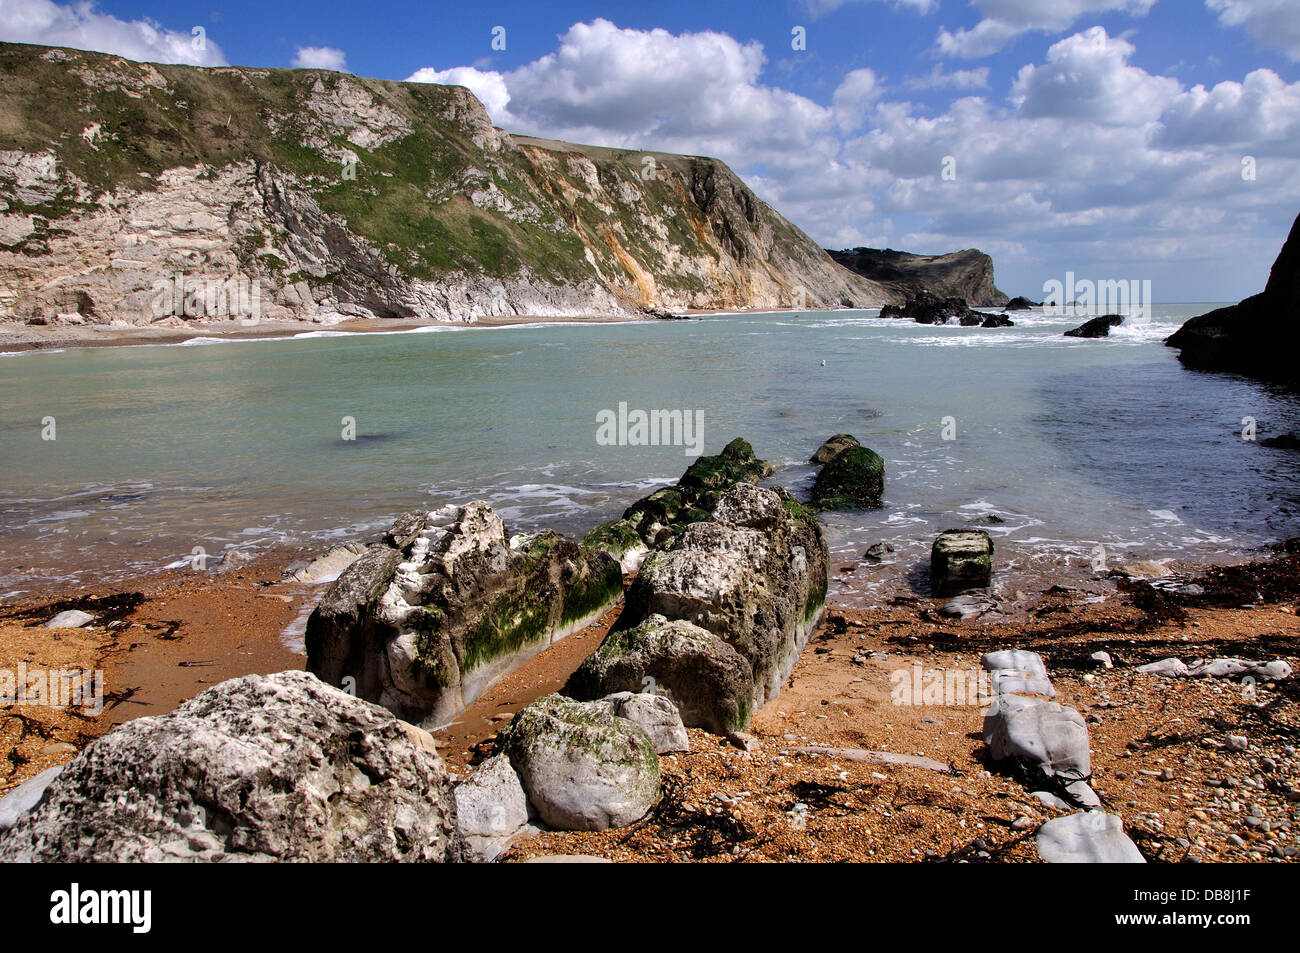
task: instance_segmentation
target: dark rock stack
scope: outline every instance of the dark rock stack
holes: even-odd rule
[[[1234,372],[1296,386],[1300,381],[1300,366],[1295,357],[1300,337],[1300,218],[1298,216],[1272,268],[1265,290],[1232,306],[1216,310],[1189,320],[1165,342],[1168,346],[1181,349],[1179,358],[1188,367],[1205,370]]]

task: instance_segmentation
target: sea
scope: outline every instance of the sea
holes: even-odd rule
[[[1012,313],[1012,328],[925,326],[864,310],[718,314],[686,320],[439,327],[367,334],[319,330],[278,338],[24,352],[0,356],[0,599],[27,596],[77,585],[108,585],[236,549],[249,554],[373,539],[401,512],[484,498],[517,534],[549,529],[578,536],[681,474],[699,452],[712,453],[741,436],[777,468],[770,481],[805,497],[817,472],[808,457],[830,435],[848,432],[885,458],[884,506],[823,516],[832,555],[832,599],[864,606],[911,591],[922,594],[930,544],[943,529],[976,525],[994,536],[998,589],[1007,592],[1101,578],[1107,569],[1146,560],[1179,565],[1238,561],[1300,531],[1300,453],[1260,445],[1264,437],[1300,429],[1300,397],[1262,382],[1185,369],[1162,341],[1184,321],[1217,303],[1158,304],[1095,341],[1062,335],[1088,316],[1037,310]],[[699,428],[689,436],[666,426],[659,445],[647,445],[635,428],[601,428],[601,420],[677,410]],[[894,551],[882,564],[862,563],[864,550],[883,541]]]

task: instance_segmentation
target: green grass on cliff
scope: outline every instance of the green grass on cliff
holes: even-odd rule
[[[0,150],[55,151],[62,169],[86,184],[90,194],[80,202],[70,184],[54,201],[30,207],[3,196],[13,211],[32,211],[50,220],[88,210],[98,196],[121,188],[148,189],[157,174],[177,166],[220,166],[252,160],[293,176],[326,212],[345,219],[350,230],[368,239],[393,266],[414,277],[434,278],[452,271],[507,276],[523,271],[558,284],[596,277],[585,255],[589,248],[603,274],[623,274],[636,294],[636,267],[652,275],[662,290],[703,291],[705,280],[672,268],[657,245],[665,240],[688,255],[717,260],[719,241],[698,197],[739,183],[725,166],[711,159],[568,144],[519,137],[518,143],[547,151],[546,171],[534,167],[528,148],[508,149],[489,156],[472,141],[468,124],[448,118],[449,108],[464,103],[464,93],[453,87],[369,79],[317,70],[218,68],[139,64],[109,55],[0,42]],[[412,133],[367,151],[348,142],[340,130],[329,145],[357,154],[356,180],[344,180],[339,162],[303,143],[306,128],[324,129],[304,105],[318,82],[331,89],[344,82],[355,84],[410,125]],[[786,247],[813,246],[808,238],[739,186],[743,201],[713,215],[725,228],[748,205],[754,221],[736,224],[738,232],[765,224]],[[570,169],[570,156],[590,160],[610,201],[601,209],[586,198],[584,182]],[[522,214],[478,208],[469,199],[467,181],[484,188],[490,181]],[[654,156],[657,175],[643,179],[643,158]],[[667,235],[657,236],[646,221],[660,220]],[[92,141],[82,134],[95,123],[100,133]]]

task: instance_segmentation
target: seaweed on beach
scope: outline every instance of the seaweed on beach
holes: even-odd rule
[[[127,616],[145,601],[144,594],[138,591],[114,593],[103,597],[87,596],[64,599],[19,609],[0,610],[0,619],[10,619],[24,621],[29,627],[42,624],[53,616],[68,610],[79,610],[95,616],[97,624],[104,624]]]

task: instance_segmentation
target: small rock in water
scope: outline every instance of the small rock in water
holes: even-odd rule
[[[878,563],[883,561],[895,552],[894,548],[889,544],[884,542],[880,542],[869,547],[864,554],[864,558],[869,561]]]

